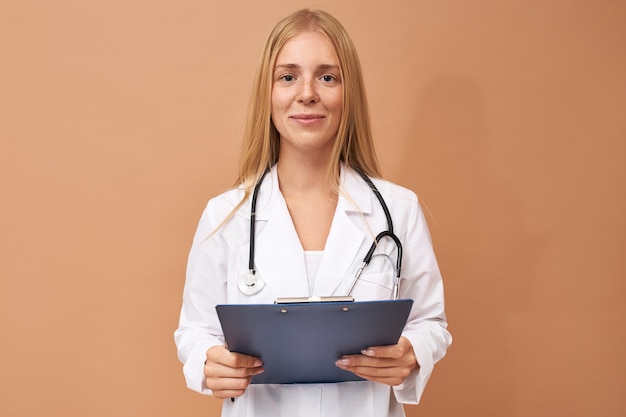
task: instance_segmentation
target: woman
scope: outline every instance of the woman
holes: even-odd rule
[[[355,48],[340,22],[323,11],[301,10],[280,21],[268,37],[251,98],[237,187],[212,199],[202,215],[190,253],[180,323],[175,337],[188,388],[224,399],[223,416],[404,416],[401,403],[418,403],[435,363],[442,358],[451,342],[445,317],[442,282],[424,217],[413,192],[381,179],[374,150],[360,66]],[[327,384],[250,384],[251,377],[265,371],[260,359],[228,351],[214,307],[219,304],[272,303],[278,297],[321,295],[345,295],[376,233],[387,228],[386,218],[371,189],[358,172],[369,176],[386,202],[404,251],[400,297],[415,300],[409,318],[397,345],[370,347],[360,354],[341,357],[335,365],[366,380]],[[375,251],[390,255],[375,257],[351,291],[357,301],[391,298],[394,277],[393,264],[397,249],[392,241],[382,240]],[[260,181],[255,213],[255,289],[243,285],[248,269],[252,190]]]

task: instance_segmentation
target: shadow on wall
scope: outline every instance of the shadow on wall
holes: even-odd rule
[[[433,404],[433,415],[439,415],[441,404],[434,396],[451,400],[468,415],[507,415],[517,401],[512,397],[516,383],[514,376],[517,361],[525,361],[523,347],[515,346],[511,334],[520,330],[512,328],[513,319],[527,310],[537,275],[535,260],[542,249],[525,227],[522,209],[512,184],[508,184],[489,163],[498,156],[491,143],[504,139],[491,136],[486,118],[485,103],[480,87],[470,79],[454,76],[444,76],[430,80],[419,96],[413,128],[403,145],[406,160],[399,164],[398,176],[418,193],[430,227],[446,288],[447,313],[454,342],[447,357],[435,373],[435,380],[443,382],[427,390],[425,403],[419,411],[429,415],[428,404]]]

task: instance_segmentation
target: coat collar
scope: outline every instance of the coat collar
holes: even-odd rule
[[[369,187],[356,172],[342,165],[340,176],[341,191],[315,284],[314,294],[309,294],[307,275],[303,249],[298,237],[285,201],[279,188],[276,166],[272,168],[264,180],[257,197],[256,224],[255,263],[257,273],[261,274],[275,297],[281,297],[319,295],[345,295],[334,293],[341,284],[342,289],[348,285],[361,262],[357,255],[364,252],[363,247],[370,244],[369,235],[365,236],[366,227],[359,227],[372,212],[372,201],[373,195]],[[247,267],[248,241],[247,238],[241,250],[242,260]],[[250,219],[250,203],[241,214]]]

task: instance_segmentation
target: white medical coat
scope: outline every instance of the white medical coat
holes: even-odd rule
[[[206,394],[212,394],[204,382],[203,369],[207,350],[214,345],[224,345],[224,339],[215,308],[216,304],[273,303],[277,297],[320,295],[345,295],[376,234],[387,229],[387,222],[380,204],[366,183],[352,170],[342,166],[340,181],[342,188],[315,282],[314,294],[309,294],[304,254],[285,202],[279,188],[276,167],[272,168],[261,186],[257,200],[255,262],[256,270],[264,279],[267,285],[258,293],[249,297],[238,290],[239,277],[248,272],[250,201],[246,202],[233,218],[215,232],[217,228],[243,197],[243,191],[239,189],[230,190],[210,200],[201,217],[189,256],[179,327],[175,332],[175,339],[187,385],[190,389]],[[223,403],[222,415],[254,417],[343,416],[404,416],[401,403],[418,403],[435,363],[442,358],[451,342],[445,315],[443,286],[426,222],[414,193],[388,181],[373,179],[389,208],[395,232],[403,244],[402,278],[399,298],[414,299],[414,304],[402,335],[409,339],[421,367],[397,387],[366,381],[323,384],[250,385],[243,396]],[[391,239],[383,239],[376,251],[390,256],[375,256],[355,286],[352,294],[357,301],[390,299],[393,282],[396,248]]]

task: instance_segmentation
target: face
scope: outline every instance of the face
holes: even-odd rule
[[[340,67],[334,50],[329,40],[319,32],[303,32],[290,39],[282,48],[277,57],[273,75],[272,96],[272,120],[280,135],[280,157],[293,151],[305,152],[309,155],[313,152],[330,152],[336,137],[341,117],[343,98]]]

